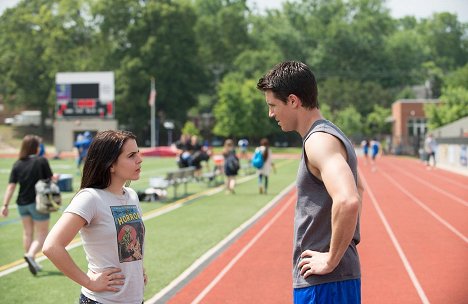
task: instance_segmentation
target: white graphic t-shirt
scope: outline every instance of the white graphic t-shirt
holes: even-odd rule
[[[120,268],[125,276],[125,283],[118,292],[94,292],[82,287],[82,293],[89,298],[103,304],[110,303],[142,303],[144,297],[143,264],[144,239],[145,229],[142,219],[142,214],[136,192],[130,188],[124,188],[125,193],[119,196],[105,190],[87,188],[78,192],[65,211],[81,216],[87,223],[80,231],[81,236],[88,263],[88,270],[98,273],[112,267]]]

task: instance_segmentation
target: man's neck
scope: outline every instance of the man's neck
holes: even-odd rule
[[[315,108],[311,110],[305,109],[304,108],[300,115],[298,126],[296,130],[301,136],[302,137],[304,137],[310,129],[311,127],[317,120],[324,119],[319,109]]]

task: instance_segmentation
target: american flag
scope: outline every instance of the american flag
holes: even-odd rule
[[[157,92],[155,86],[155,81],[153,77],[151,80],[151,89],[149,98],[148,102],[149,106],[154,106],[157,94]]]

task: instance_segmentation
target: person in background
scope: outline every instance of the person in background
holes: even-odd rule
[[[183,168],[188,167],[191,161],[191,152],[190,154],[191,146],[191,139],[190,135],[186,134],[181,134],[180,139],[171,145],[172,152],[173,150],[175,154],[176,154],[178,167]]]
[[[240,149],[240,155],[241,159],[245,159],[249,158],[247,156],[248,140],[244,138],[245,139],[241,139],[238,141],[238,145]]]
[[[92,137],[90,131],[85,131],[87,132],[84,132],[82,137],[78,137],[76,142],[74,146],[76,147],[78,151],[77,162],[77,166],[78,170],[80,170],[82,165],[85,160],[90,146],[92,141]]]
[[[45,157],[46,155],[45,146],[42,139],[41,140],[41,141],[39,145],[39,151],[38,156],[43,156]]]
[[[427,169],[431,169],[431,159],[433,160],[432,163],[432,167],[434,167],[435,169],[436,163],[436,159],[435,155],[437,147],[437,143],[432,134],[433,133],[429,133],[425,140],[424,145],[424,151],[426,155],[426,165]]]
[[[370,143],[371,155],[372,170],[375,171],[376,169],[375,164],[376,158],[380,150],[380,145],[379,141],[375,138],[373,138]]]
[[[224,172],[226,177],[225,181],[226,193],[235,194],[236,176],[238,175],[239,165],[239,160],[236,154],[234,142],[232,139],[226,139],[224,143],[223,152],[222,152],[224,159]]]
[[[201,164],[202,160],[206,160],[206,153],[202,150],[202,146],[199,141],[197,135],[192,135],[190,139],[190,161],[188,165],[191,166],[195,167],[195,172],[194,174],[196,179],[199,179],[201,176],[202,171],[201,173],[202,166]]]
[[[361,207],[362,185],[358,178],[357,159],[353,145],[340,129],[323,117],[319,109],[317,83],[314,75],[307,65],[301,62],[289,61],[277,65],[258,81],[257,88],[264,93],[270,118],[274,118],[284,132],[295,131],[300,134],[303,140],[303,150],[297,177],[297,198],[294,227],[293,274],[293,293],[294,303],[341,303],[356,304],[361,302],[361,277],[359,257],[356,247],[360,240],[360,228],[359,219]]]
[[[262,153],[263,159],[263,167],[257,170],[258,179],[259,193],[262,194],[264,193],[267,194],[268,188],[268,183],[269,175],[272,168],[275,172],[276,170],[272,161],[272,157],[268,139],[263,137],[260,142],[260,147],[257,147],[255,153],[258,149]]]
[[[36,198],[35,186],[36,182],[41,179],[56,179],[53,174],[47,159],[38,155],[41,138],[35,135],[26,135],[23,139],[20,150],[18,159],[14,164],[12,168],[3,201],[2,215],[6,218],[9,214],[8,206],[18,183],[19,185],[19,190],[16,202],[18,211],[21,217],[23,229],[23,245],[25,253],[24,258],[28,265],[30,272],[35,276],[41,268],[34,259],[40,251],[48,233],[50,214],[39,213],[36,209],[35,196]]]
[[[365,161],[365,163],[366,165],[368,160],[369,148],[370,144],[368,139],[364,139],[361,143],[361,145]]]
[[[79,303],[118,303],[141,304],[144,298],[144,289],[147,279],[143,266],[145,229],[142,218],[142,213],[137,193],[127,186],[129,181],[140,179],[142,161],[135,137],[130,131],[105,131],[97,134],[90,146],[84,167],[80,189],[53,228],[44,243],[43,252],[59,270],[82,287]],[[88,263],[87,272],[80,269],[66,249],[79,231]]]

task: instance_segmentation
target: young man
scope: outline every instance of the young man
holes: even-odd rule
[[[258,81],[257,88],[264,92],[269,110],[269,117],[274,118],[283,131],[297,131],[303,139],[303,151],[297,177],[297,185],[298,197],[295,214],[295,233],[293,260],[293,273],[294,303],[360,303],[361,296],[360,285],[360,264],[356,246],[360,242],[359,222],[362,188],[357,173],[357,161],[353,146],[340,129],[323,118],[320,112],[317,97],[317,87],[315,78],[308,66],[300,62],[284,62],[279,64]]]

